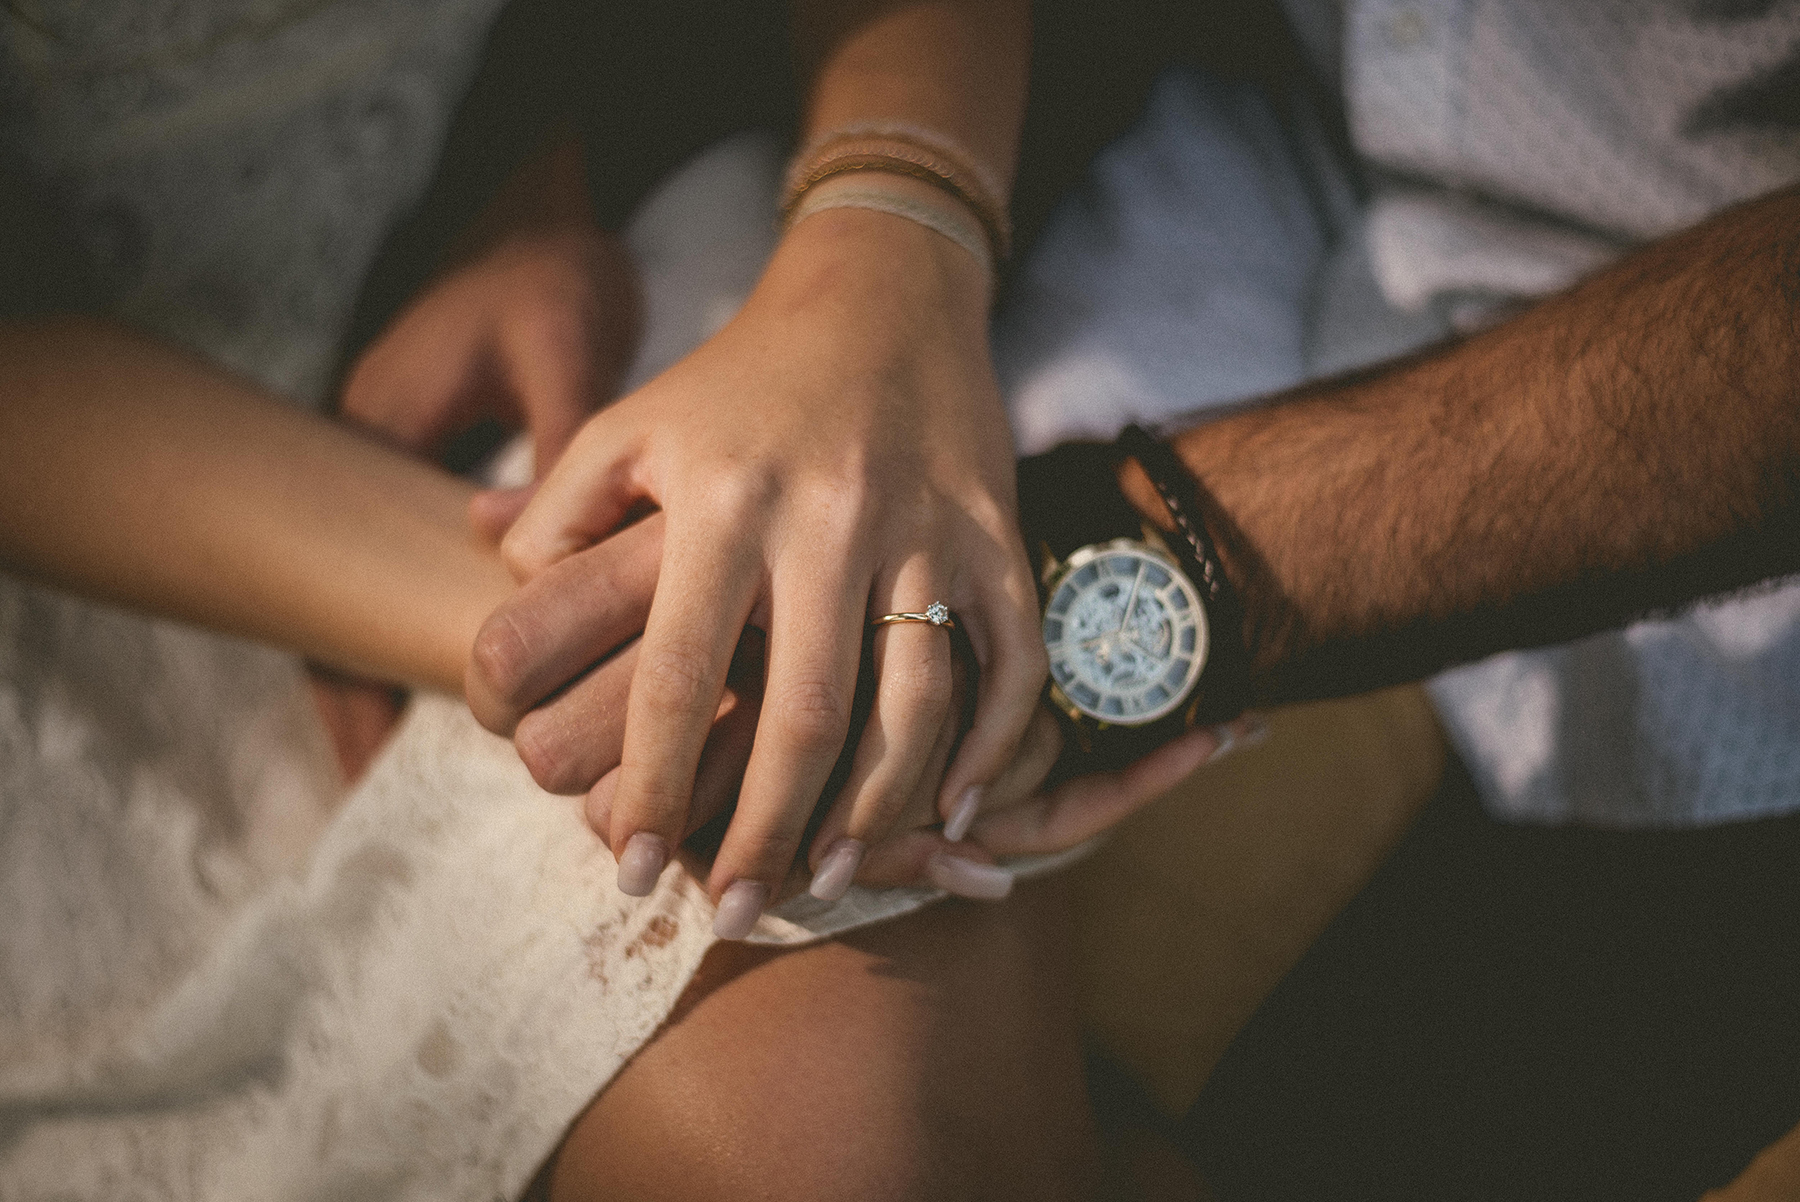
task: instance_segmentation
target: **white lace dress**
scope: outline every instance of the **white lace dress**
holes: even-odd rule
[[[0,583],[0,995],[0,1198],[490,1199],[516,1196],[576,1114],[660,1025],[711,943],[712,905],[679,867],[642,901],[618,893],[611,856],[583,825],[578,801],[538,791],[505,741],[482,732],[454,698],[420,697],[362,783],[340,802],[331,784],[335,768],[293,662],[272,651],[70,600],[8,580]],[[920,905],[930,893],[857,891],[834,908],[808,903],[763,917],[756,939],[794,943]]]
[[[711,943],[711,904],[677,867],[642,901],[618,893],[612,859],[581,821],[578,802],[538,791],[506,743],[481,731],[454,698],[419,696],[363,782],[345,797],[293,660],[263,648],[0,580],[0,1199],[489,1199],[517,1196],[577,1112],[660,1025]],[[302,402],[318,401],[358,285],[388,221],[425,187],[453,100],[467,80],[497,0],[231,0],[10,1],[0,12],[0,163],[68,213],[117,312]],[[772,243],[776,147],[753,138],[726,144],[685,169],[645,206],[628,234],[649,292],[648,336],[635,375],[644,379],[724,321],[742,297]],[[923,905],[932,891],[856,891],[833,907],[802,898],[763,917],[754,938],[792,944]]]

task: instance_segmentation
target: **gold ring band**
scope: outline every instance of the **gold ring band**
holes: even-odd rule
[[[952,611],[941,602],[934,601],[922,612],[900,612],[887,614],[872,620],[871,626],[905,623],[924,623],[950,630],[956,629],[957,623]]]

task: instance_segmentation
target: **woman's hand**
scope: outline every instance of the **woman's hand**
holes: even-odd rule
[[[939,234],[889,214],[847,209],[818,214],[791,230],[744,310],[697,352],[585,425],[502,544],[504,557],[520,580],[533,580],[608,535],[636,505],[655,503],[666,515],[656,588],[636,654],[607,838],[616,855],[660,866],[685,831],[700,755],[720,706],[728,664],[747,624],[767,631],[767,673],[762,708],[735,813],[708,884],[716,900],[737,884],[738,907],[755,909],[787,873],[810,815],[845,741],[864,630],[872,617],[946,601],[962,621],[982,670],[975,720],[932,798],[942,816],[973,803],[1016,754],[1045,674],[1031,573],[1015,527],[1011,441],[987,357],[985,266]],[[876,845],[922,786],[951,709],[951,651],[944,630],[908,624],[880,636],[875,702],[845,789],[835,805],[847,838]],[[525,712],[620,642],[620,615],[600,604],[555,606],[527,589],[483,631],[470,672],[470,701],[489,726],[509,733]],[[565,725],[551,742],[579,743],[582,731]]]
[[[1197,728],[1126,767],[1068,778],[1048,789],[1043,786],[1064,750],[1060,727],[1051,711],[1038,707],[1015,759],[985,792],[981,810],[964,831],[937,829],[932,815],[915,807],[903,814],[895,834],[867,852],[856,875],[857,883],[874,887],[931,883],[961,896],[984,899],[1004,898],[1011,888],[1011,875],[995,864],[997,859],[1056,854],[1073,848],[1107,830],[1167,792],[1192,773],[1236,749],[1256,745],[1268,735],[1266,721],[1252,713],[1220,726]],[[838,836],[833,819],[827,820],[814,841],[814,861],[824,870],[815,881],[815,895],[823,878],[837,879],[828,866],[829,851]]]
[[[406,449],[435,459],[453,438],[486,419],[531,432],[538,476],[547,472],[584,420],[617,389],[636,346],[642,320],[635,269],[620,239],[596,224],[584,176],[581,144],[572,136],[558,139],[524,161],[452,247],[451,264],[437,274],[351,366],[340,399],[340,413],[349,421],[387,436]],[[474,514],[495,540],[517,506],[485,493]]]
[[[469,683],[471,702],[489,725],[510,730],[522,757],[541,786],[563,794],[587,791],[586,814],[595,832],[608,837],[623,745],[623,720],[639,651],[636,633],[645,621],[661,555],[665,516],[658,512],[567,558],[528,583],[487,622]],[[979,814],[962,816],[961,829],[946,832],[936,804],[937,785],[961,730],[964,692],[972,683],[953,661],[953,696],[919,781],[884,839],[844,854],[850,813],[841,803],[830,807],[809,845],[806,863],[815,895],[834,900],[854,881],[870,887],[933,884],[968,898],[1005,897],[1012,879],[995,858],[1059,853],[1109,828],[1229,750],[1259,742],[1267,726],[1253,714],[1219,727],[1198,729],[1123,770],[1075,777],[1046,790],[1042,786],[1064,750],[1059,725],[1040,705],[1014,758],[985,792]],[[740,644],[701,757],[682,838],[733,806],[758,724],[764,674],[764,640],[752,630]],[[648,891],[664,863],[633,858],[621,867],[634,891]],[[580,630],[594,642],[556,642],[556,630]],[[875,654],[894,630],[884,627],[872,639]],[[529,710],[520,698],[545,698]]]
[[[406,449],[435,459],[453,438],[485,419],[531,432],[539,476],[554,463],[585,419],[613,393],[635,347],[639,322],[634,271],[618,239],[594,225],[574,224],[511,233],[478,256],[436,278],[356,361],[346,380],[339,410],[350,422],[384,434]]]
[[[971,827],[969,838],[993,856],[1009,857],[1052,854],[1072,848],[1112,827],[1175,786],[1198,769],[1235,750],[1255,746],[1266,739],[1269,725],[1259,714],[1248,713],[1221,725],[1194,729],[1123,768],[1071,777],[1046,790],[1041,787],[1063,747],[1059,725],[1047,708],[1038,709],[1019,757],[993,789],[994,803]]]

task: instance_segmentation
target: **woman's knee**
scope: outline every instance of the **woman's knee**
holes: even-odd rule
[[[1059,890],[1039,887],[1000,907],[948,904],[838,940],[783,954],[721,944],[669,1024],[595,1101],[571,1130],[550,1176],[552,1199],[778,1196],[817,1199],[1075,1197],[1085,1193],[1093,1147],[1066,973],[1056,948],[1061,927]]]

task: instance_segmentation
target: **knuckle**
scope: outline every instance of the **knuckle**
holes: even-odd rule
[[[935,713],[945,711],[949,708],[953,686],[953,671],[947,657],[938,654],[897,660],[890,658],[883,666],[883,688],[892,699],[904,708]]]
[[[526,581],[538,574],[546,565],[536,545],[520,530],[524,523],[516,523],[503,537],[500,546],[500,555],[504,565],[516,581]]]
[[[893,829],[908,806],[909,798],[892,781],[879,785],[872,784],[857,801],[848,834],[869,843],[878,842],[882,836]]]
[[[643,650],[637,669],[637,682],[643,694],[644,702],[654,710],[679,715],[689,715],[709,708],[708,685],[712,675],[710,657],[700,648],[683,644],[666,644]]]
[[[756,877],[780,877],[793,862],[799,850],[799,840],[796,834],[782,829],[754,828],[741,829],[735,823],[730,833],[732,859],[743,866],[745,875]]]
[[[779,492],[779,484],[769,473],[750,464],[733,464],[714,473],[704,486],[704,501],[725,523],[740,526],[747,525],[771,506]]]
[[[533,659],[533,645],[524,627],[509,610],[503,609],[490,616],[479,630],[471,651],[471,661],[480,681],[497,697],[515,708],[530,699],[522,698],[521,693]]]
[[[764,698],[764,715],[775,722],[785,738],[790,742],[808,750],[819,750],[842,743],[849,721],[849,697],[846,689],[836,681],[826,677],[814,676],[789,682],[775,699]]]
[[[692,798],[692,790],[689,784],[677,781],[671,777],[659,777],[654,779],[637,781],[632,786],[628,797],[623,787],[615,797],[614,814],[623,812],[631,825],[664,833],[685,834],[680,830]]]

